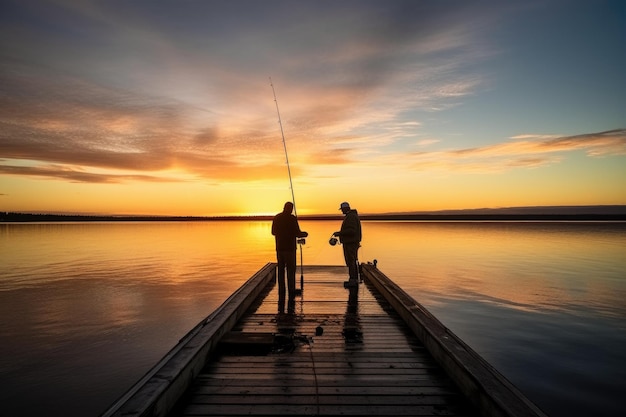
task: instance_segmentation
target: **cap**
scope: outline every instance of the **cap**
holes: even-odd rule
[[[343,210],[344,208],[349,209],[350,209],[350,206],[348,202],[342,202],[340,205],[340,206],[339,210]]]

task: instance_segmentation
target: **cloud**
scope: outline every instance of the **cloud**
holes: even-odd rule
[[[148,175],[123,175],[105,174],[85,172],[81,170],[69,168],[65,166],[57,166],[53,165],[47,166],[16,166],[0,164],[0,173],[6,175],[16,175],[33,178],[42,177],[48,179],[60,179],[75,183],[106,183],[110,184],[127,182],[131,181],[152,182],[157,182],[161,183],[168,182],[180,182],[176,179],[152,176]]]
[[[581,149],[586,151],[587,155],[596,157],[607,155],[626,155],[626,129],[617,129],[598,133],[579,135],[552,139],[548,139],[544,144],[544,148],[550,151],[573,150]]]
[[[608,131],[571,136],[537,135],[518,135],[514,137],[519,140],[480,147],[444,151],[424,152],[416,152],[412,154],[411,165],[413,169],[422,170],[431,169],[453,171],[482,172],[499,172],[515,168],[532,168],[559,163],[567,152],[583,151],[590,157],[598,157],[612,155],[620,156],[626,154],[626,129],[617,129]]]
[[[561,136],[559,135],[547,135],[527,134],[519,134],[521,135],[516,135],[511,137],[511,139],[536,139],[534,140],[541,139],[549,139],[558,138]]]
[[[62,178],[74,181],[103,183],[133,180],[148,181],[161,180],[159,175],[136,175],[114,176],[86,173],[99,169],[132,171],[139,174],[148,171],[152,174],[173,169],[187,170],[192,174],[218,179],[240,179],[252,170],[258,178],[273,177],[272,169],[262,155],[273,147],[267,143],[274,141],[277,149],[280,143],[252,124],[234,127],[213,118],[211,113],[191,105],[170,99],[101,87],[79,79],[49,75],[5,74],[0,83],[8,93],[0,96],[0,155],[6,160],[24,160],[37,161],[42,168],[18,168],[5,163],[3,170],[4,174]]]
[[[589,156],[596,156],[612,154],[615,155],[626,155],[626,129],[617,129],[609,131],[564,137],[556,137],[549,135],[538,135],[534,136],[526,135],[519,135],[515,138],[525,138],[525,140],[520,140],[477,148],[465,149],[454,151],[452,153],[466,157],[479,156],[502,156],[526,154],[539,154],[580,150],[586,151]]]
[[[436,143],[441,142],[437,139],[424,139],[417,142],[417,145],[421,147],[426,146],[432,145]]]
[[[350,149],[336,149],[331,152],[315,152],[308,154],[306,161],[308,165],[341,165],[356,162],[351,156],[354,151]]]
[[[0,68],[0,155],[6,159],[36,161],[34,166],[18,168],[16,164],[4,163],[4,174],[57,178],[83,182],[162,181],[174,170],[200,180],[235,181],[270,179],[282,175],[283,153],[268,76],[274,76],[293,166],[296,170],[308,163],[333,165],[353,163],[380,154],[380,149],[415,136],[422,123],[412,113],[441,111],[458,105],[486,82],[470,66],[492,54],[488,42],[476,42],[481,36],[481,25],[497,15],[497,8],[460,5],[455,8],[415,1],[302,2],[190,2],[183,6],[141,1],[118,3],[55,0],[42,9],[14,5],[16,13],[0,18],[0,48],[4,53]],[[127,172],[123,175],[100,174],[103,170]],[[38,24],[44,16],[48,25]]]

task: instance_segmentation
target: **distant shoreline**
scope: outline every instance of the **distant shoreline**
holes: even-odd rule
[[[626,212],[616,212],[612,213],[429,213],[367,214],[361,214],[360,218],[364,221],[626,221]],[[274,217],[270,215],[248,216],[131,216],[95,215],[12,213],[0,213],[0,222],[5,223],[63,222],[187,222],[210,221],[268,221]],[[341,219],[343,215],[301,215],[298,219],[309,221],[336,220]]]

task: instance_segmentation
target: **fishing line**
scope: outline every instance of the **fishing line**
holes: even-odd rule
[[[285,155],[286,163],[288,171],[289,180],[292,197],[292,201],[294,209],[294,214],[296,218],[298,217],[297,212],[294,189],[292,179],[286,143],[283,126],[281,118],[277,99],[273,83],[271,77],[269,77],[270,83],[272,90],[276,108],[282,139]],[[303,261],[302,244],[298,239],[298,243],[300,251],[300,267],[301,271],[300,282],[301,282],[300,289],[303,293],[304,280],[303,273]]]

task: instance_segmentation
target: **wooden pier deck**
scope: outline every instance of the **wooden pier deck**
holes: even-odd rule
[[[208,365],[196,379],[183,406],[176,411],[178,416],[287,415],[353,415],[370,416],[379,415],[466,416],[476,414],[458,389],[395,312],[366,283],[349,290],[342,287],[348,270],[342,267],[309,268],[305,270],[305,285],[302,297],[297,297],[293,314],[277,315],[278,299],[276,286],[254,307],[255,311],[240,321],[219,346],[219,357]],[[275,333],[277,344],[273,344]]]
[[[304,267],[305,285],[301,295],[280,315],[274,264],[269,263],[254,275],[219,308],[194,328],[149,372],[105,412],[102,416],[277,416],[281,415],[422,416],[545,417],[543,413],[491,366],[446,328],[422,306],[405,293],[373,265],[362,265],[362,281],[357,288],[344,288],[343,282],[347,279],[347,268],[339,266]]]

